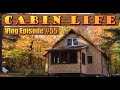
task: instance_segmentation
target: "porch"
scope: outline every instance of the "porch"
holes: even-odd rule
[[[54,49],[49,50],[49,62],[48,69],[48,73],[80,73],[81,71],[81,65],[80,61],[82,61],[81,58],[81,54],[82,56],[81,51],[82,49],[88,47],[86,46],[77,46],[75,47],[75,46],[73,47]],[[85,60],[85,55],[84,58]]]

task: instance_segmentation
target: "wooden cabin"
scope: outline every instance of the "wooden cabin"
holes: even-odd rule
[[[49,49],[45,55],[47,59],[46,66],[46,72],[48,72],[48,74],[79,74],[80,76],[91,75],[95,75],[108,76],[107,64],[107,60],[105,58],[104,54],[97,46],[92,43],[79,33],[78,32],[71,29],[70,31],[56,42],[51,49]]]

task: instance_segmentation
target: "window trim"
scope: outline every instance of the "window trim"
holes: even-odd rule
[[[78,42],[78,38],[68,38],[67,41],[67,46],[77,46],[79,45],[75,45],[73,41],[75,39],[77,39],[77,43]],[[68,39],[72,39],[72,45],[68,45]]]
[[[91,55],[87,56],[87,63],[90,64],[94,63],[93,62],[93,56],[89,56]],[[88,61],[88,57],[92,57],[92,62],[90,63]]]
[[[76,54],[76,58],[75,59],[77,60],[75,62],[72,62],[70,61],[70,52],[68,52],[66,50],[67,56],[66,59],[67,60],[66,63],[61,62],[61,60],[62,58],[59,57],[63,57],[61,56],[62,55],[62,52],[57,52],[57,53],[54,52],[51,53],[51,65],[55,65],[56,64],[57,65],[57,64],[77,64],[78,63],[77,52],[74,53]],[[57,63],[57,61],[54,61],[54,58],[55,57],[54,54],[57,54],[58,56],[57,58],[59,58],[59,63]],[[57,53],[58,53],[58,54]],[[53,55],[53,56],[52,56]]]
[[[82,65],[85,65],[86,63],[86,55],[83,51],[81,57],[82,55]],[[83,53],[85,57],[84,58],[84,64],[83,61]]]

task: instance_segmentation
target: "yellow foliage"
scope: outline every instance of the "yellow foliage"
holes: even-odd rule
[[[30,45],[30,37],[27,35],[21,35],[19,40],[18,38],[18,41],[16,43],[16,48],[19,49],[24,49],[28,46]]]

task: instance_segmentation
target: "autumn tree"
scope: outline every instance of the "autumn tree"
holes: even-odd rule
[[[115,68],[117,63],[118,65],[119,61],[119,58],[118,58],[120,55],[119,56],[120,50],[119,52],[120,47],[119,49],[119,43],[118,43],[120,39],[120,28],[119,27],[117,28],[106,29],[105,32],[106,32],[105,36],[103,36],[101,37],[105,39],[105,41],[102,46],[102,48],[105,52],[105,53],[109,58],[110,63],[109,61],[109,63],[111,67],[110,68],[109,67],[110,71],[112,71],[111,68],[112,70],[114,66]],[[115,70],[117,70],[117,69],[113,69]],[[117,71],[114,72],[116,73]]]
[[[3,58],[4,62],[7,62],[4,65],[5,67],[9,69],[10,72],[16,72],[24,74],[28,74],[33,73],[37,71],[38,72],[44,67],[45,61],[45,59],[47,58],[43,57],[43,55],[48,47],[49,47],[48,42],[43,39],[42,39],[36,35],[19,35],[19,39],[18,37],[17,40],[13,40],[13,38],[11,43],[11,39],[9,40],[10,37],[5,38],[3,41],[3,47],[4,45],[3,54]],[[14,45],[12,44],[14,41]]]
[[[0,14],[0,74],[2,71],[2,42],[3,32],[3,28],[1,23],[2,21],[2,14]]]
[[[33,66],[38,66],[40,68],[44,68],[46,60],[47,59],[43,56],[48,48],[49,48],[49,46],[48,42],[41,38],[35,38],[33,44],[33,52],[32,50],[33,56],[33,60],[34,58],[33,62],[37,62],[36,65]]]
[[[119,73],[120,75],[120,41],[118,41],[115,43],[114,44],[111,48],[111,58],[112,70],[113,75],[114,74],[118,74]]]

